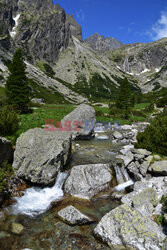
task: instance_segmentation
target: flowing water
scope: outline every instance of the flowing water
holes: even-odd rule
[[[15,198],[16,202],[9,211],[10,212],[17,215],[18,214],[22,214],[26,215],[31,216],[31,217],[36,216],[47,211],[50,207],[51,202],[61,200],[64,194],[62,188],[64,182],[67,176],[67,173],[59,173],[55,184],[52,188],[46,187],[48,188],[40,188],[34,187],[27,189],[22,197]]]
[[[50,188],[31,187],[25,191],[23,196],[15,198],[16,203],[10,207],[6,208],[4,213],[3,224],[1,224],[1,216],[0,219],[0,249],[34,249],[61,249],[110,249],[105,245],[96,239],[93,234],[93,229],[104,215],[119,205],[120,205],[120,202],[112,197],[111,192],[102,194],[91,201],[85,201],[64,196],[62,188],[68,173],[60,173],[57,178],[55,185]],[[74,142],[73,149],[72,159],[68,169],[76,165],[95,163],[109,163],[115,164],[115,172],[113,168],[116,178],[113,178],[112,188],[118,191],[124,190],[126,186],[133,185],[125,169],[118,166],[116,157],[122,146],[121,144],[113,144],[109,138],[105,138],[101,135],[93,140]],[[60,220],[56,215],[59,210],[68,205],[73,205],[82,212],[94,218],[95,223],[88,225],[71,227]],[[14,222],[21,223],[24,227],[24,232],[20,235],[15,235],[11,233],[11,224]]]
[[[125,188],[130,186],[134,184],[134,183],[130,178],[128,174],[126,169],[122,166],[123,167],[119,167],[117,164],[115,167],[114,165],[115,175],[116,173],[116,178],[118,185],[115,187],[114,188],[115,190],[120,192],[121,191],[125,190]]]

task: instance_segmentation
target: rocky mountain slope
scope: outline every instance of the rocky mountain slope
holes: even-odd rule
[[[123,44],[123,43],[114,38],[110,37],[105,38],[104,36],[100,35],[97,33],[96,33],[92,35],[86,39],[85,39],[84,43],[88,44],[92,49],[98,52],[102,52],[109,51],[109,50],[118,48],[124,45]]]
[[[110,37],[108,38],[95,34],[90,37],[83,42],[81,26],[75,20],[73,15],[69,15],[58,5],[54,5],[51,0],[0,0],[0,86],[4,85],[8,73],[7,66],[16,48],[21,47],[24,52],[28,75],[31,80],[31,86],[35,97],[44,97],[40,93],[45,91],[54,97],[58,100],[76,103],[91,101],[101,101],[108,99],[114,98],[120,83],[120,79],[127,77],[129,79],[133,90],[146,92],[159,89],[162,87],[167,87],[166,83],[167,39],[163,39],[149,44],[136,44],[124,45],[116,39]],[[48,98],[45,98],[46,103]]]
[[[21,47],[25,52],[27,57],[31,62],[35,62],[37,60],[44,60],[50,63],[56,62],[59,52],[67,48],[70,43],[72,34],[82,40],[82,34],[80,25],[77,24],[72,16],[66,15],[65,11],[58,5],[54,5],[51,0],[35,0],[31,1],[27,0],[19,0],[9,1],[1,0],[0,17],[0,22],[1,26],[0,33],[0,43],[6,48],[13,50],[17,47]]]
[[[167,38],[163,38],[163,39],[150,43],[143,44],[141,43],[132,44],[126,45],[120,48],[113,51],[106,52],[107,59],[108,58],[112,64],[113,60],[117,65],[120,68],[127,73],[134,76],[138,81],[140,83],[140,87],[146,92],[159,89],[162,87],[167,87],[166,78],[167,73],[166,69],[167,59]]]

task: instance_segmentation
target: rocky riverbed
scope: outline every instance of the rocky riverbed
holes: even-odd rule
[[[45,132],[36,129],[27,132],[17,141],[14,162],[17,178],[24,176],[24,179],[31,180],[31,187],[25,190],[22,196],[13,198],[13,204],[0,210],[0,249],[111,249],[134,249],[143,250],[166,249],[166,229],[157,224],[154,220],[156,216],[162,215],[162,197],[167,194],[167,179],[166,175],[167,159],[163,158],[143,149],[134,149],[134,144],[138,131],[143,131],[148,124],[144,123],[138,123],[131,126],[106,125],[98,123],[94,128],[94,133],[91,129],[87,134],[90,140],[73,140],[75,136],[68,133],[51,136],[49,140]],[[44,180],[47,180],[47,184],[51,184],[55,177],[55,184],[51,187],[39,186],[39,184],[46,184]],[[95,111],[84,106],[89,109],[89,114],[92,119]],[[56,140],[60,143],[58,149],[53,145]],[[35,160],[37,169],[31,171]],[[49,167],[55,171],[48,172]],[[22,152],[20,159],[18,152]],[[83,130],[80,139],[83,139]],[[32,152],[33,148],[37,153]],[[76,137],[79,138],[79,132]],[[39,152],[40,145],[42,146]]]

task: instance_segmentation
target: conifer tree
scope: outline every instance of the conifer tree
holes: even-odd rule
[[[131,104],[131,91],[129,82],[127,78],[124,78],[121,82],[119,91],[118,96],[116,103],[116,107],[125,111],[125,118],[128,118],[128,115]]]
[[[10,74],[7,80],[6,88],[7,102],[8,104],[13,106],[18,109],[20,113],[27,113],[29,109],[30,95],[30,93],[28,85],[28,81],[26,75],[26,66],[24,62],[23,57],[22,51],[21,49],[17,49],[13,57],[13,59],[9,67]]]

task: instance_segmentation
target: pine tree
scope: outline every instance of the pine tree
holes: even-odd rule
[[[6,88],[7,102],[8,104],[13,106],[18,109],[20,113],[26,113],[29,111],[30,93],[28,85],[28,81],[26,75],[26,66],[24,62],[23,57],[22,51],[21,49],[17,49],[13,57],[13,59],[9,67],[10,74],[7,80]]]
[[[116,107],[125,111],[125,118],[128,118],[128,115],[131,104],[131,91],[129,82],[127,78],[124,78],[121,82],[119,91],[118,96],[116,103]]]

